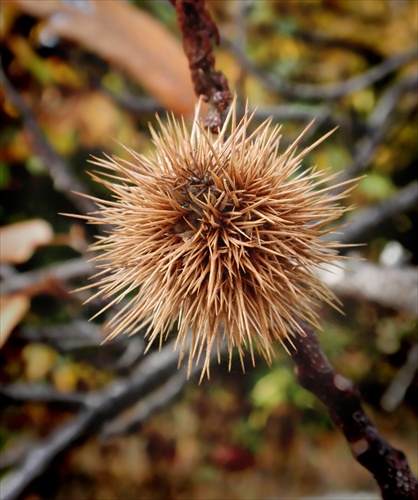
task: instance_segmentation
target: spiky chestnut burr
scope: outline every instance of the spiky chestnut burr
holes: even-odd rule
[[[94,179],[108,188],[113,195],[111,199],[94,199],[100,211],[85,217],[89,223],[113,225],[113,231],[99,238],[89,249],[98,254],[93,259],[100,270],[95,277],[95,283],[87,286],[99,289],[90,300],[100,296],[109,300],[105,309],[126,299],[126,304],[107,324],[110,339],[121,333],[133,334],[146,326],[149,346],[157,339],[162,342],[176,324],[177,336],[176,347],[180,346],[180,363],[190,339],[188,371],[204,352],[203,374],[209,375],[210,353],[226,342],[231,366],[232,351],[236,348],[244,369],[244,352],[248,348],[253,362],[255,347],[270,363],[273,355],[273,344],[303,333],[297,318],[318,328],[317,305],[321,300],[335,306],[336,298],[316,276],[316,269],[333,261],[339,243],[320,239],[347,209],[338,203],[351,188],[351,180],[345,191],[333,195],[336,186],[329,186],[335,176],[312,168],[301,170],[301,160],[329,134],[297,154],[296,149],[306,130],[282,153],[278,153],[280,128],[267,120],[250,134],[249,127],[252,117],[247,110],[241,121],[237,122],[235,101],[218,136],[207,133],[197,118],[190,133],[184,123],[170,116],[165,124],[159,119],[160,132],[150,129],[156,149],[152,157],[146,157],[129,150],[131,161],[110,157],[92,161],[102,170],[91,174]]]

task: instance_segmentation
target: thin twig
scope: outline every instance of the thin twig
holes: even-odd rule
[[[418,366],[418,343],[415,343],[410,349],[407,356],[406,362],[398,372],[381,398],[380,403],[382,408],[387,411],[394,411],[402,401],[409,387],[412,383]]]
[[[418,181],[413,181],[395,194],[381,202],[363,209],[351,216],[346,220],[350,223],[339,232],[338,238],[340,242],[345,244],[352,243],[362,243],[370,240],[372,236],[376,234],[380,227],[391,218],[395,216],[406,212],[416,207],[418,203]],[[323,239],[328,240],[335,239],[335,234],[329,234]]]
[[[38,288],[42,283],[46,284],[55,281],[65,282],[69,280],[92,275],[95,269],[93,264],[85,261],[82,257],[55,264],[24,273],[17,274],[2,282],[1,287],[2,294],[8,294],[29,289],[33,287]]]
[[[137,431],[145,421],[151,417],[154,413],[168,406],[182,391],[187,383],[187,380],[181,371],[175,374],[157,389],[148,396],[138,403],[134,409],[130,410],[128,417],[120,417],[112,421],[105,425],[100,435],[100,439],[105,442],[116,437],[129,434]],[[197,374],[197,370],[194,366],[193,375]]]
[[[51,346],[58,351],[66,355],[70,354],[78,359],[88,360],[95,367],[108,369],[118,373],[126,373],[142,358],[145,348],[145,342],[141,335],[129,338],[125,336],[120,336],[102,345],[104,338],[104,332],[102,327],[94,323],[83,320],[76,320],[69,323],[50,326],[20,326],[19,330],[15,333],[15,337],[28,342],[41,342]],[[114,307],[112,313],[118,310]]]
[[[400,97],[406,92],[411,91],[415,91],[418,84],[418,75],[416,74],[405,78],[388,89],[382,96],[373,112],[367,120],[365,133],[355,147],[353,160],[345,170],[341,178],[341,182],[356,177],[361,174],[370,163],[376,150],[385,140],[395,124],[398,125],[404,123],[405,119],[415,109],[416,103],[414,102],[403,114],[403,119],[397,114],[394,111],[398,104]]]
[[[219,34],[218,29],[205,6],[205,0],[170,0],[176,9],[177,21],[182,33],[183,47],[188,60],[195,92],[198,97],[202,96],[205,101],[209,103],[209,113],[205,122],[207,127],[215,134],[222,125],[222,115],[229,105],[232,99],[227,80],[222,72],[215,70],[215,62],[212,43],[219,44]]]
[[[400,451],[393,448],[379,433],[366,414],[361,404],[359,393],[353,386],[352,382],[338,374],[334,371],[321,349],[316,333],[301,323],[305,336],[297,335],[292,339],[293,345],[287,342],[287,347],[296,366],[296,376],[301,386],[315,395],[326,407],[333,421],[344,435],[355,459],[368,470],[372,473],[381,490],[382,498],[386,500],[416,499],[418,492],[417,480],[412,473],[405,455]]]
[[[332,115],[330,107],[326,106],[309,106],[298,104],[285,104],[281,105],[263,106],[258,106],[255,108],[250,107],[250,112],[255,112],[254,118],[259,121],[264,121],[271,117],[275,121],[281,122],[288,121],[308,121],[317,120],[321,122],[328,121],[333,125],[336,125],[336,120]],[[244,108],[240,108],[240,112],[242,113]]]
[[[101,90],[117,104],[117,105],[133,114],[140,116],[150,114],[163,113],[167,110],[160,103],[150,96],[141,96],[130,93],[126,91],[117,93],[112,92],[102,86]]]
[[[418,273],[417,268],[412,266],[392,267],[387,267],[364,261],[351,260],[340,263],[341,267],[332,269],[332,273],[325,270],[320,270],[319,275],[322,281],[338,296],[348,296],[375,302],[385,307],[389,307],[395,310],[406,312],[414,317],[418,317]]]
[[[333,117],[331,108],[327,106],[309,106],[298,104],[283,104],[283,105],[250,107],[250,113],[254,113],[254,119],[258,121],[264,121],[272,116],[274,121],[311,121],[315,119],[329,122],[331,126],[336,124],[337,120]],[[131,93],[125,92],[121,94],[116,94],[107,90],[104,90],[108,96],[120,106],[135,115],[141,116],[149,114],[163,113],[164,109],[159,103],[152,98],[145,96],[138,96]],[[244,106],[237,106],[239,116],[244,114]]]
[[[84,409],[77,414],[71,421],[63,424],[56,429],[44,440],[34,445],[20,465],[5,476],[0,483],[0,487],[2,494],[2,500],[14,500],[20,497],[27,487],[46,470],[53,460],[72,445],[81,442],[90,436],[98,433],[104,423],[111,420],[141,399],[152,393],[167,381],[183,378],[183,387],[187,381],[185,366],[177,372],[178,354],[174,351],[172,342],[164,346],[160,351],[147,355],[139,366],[125,379],[119,379],[109,385],[103,390],[87,394],[83,401]],[[192,374],[201,372],[202,366],[195,366]],[[151,400],[155,411],[159,407],[155,400]],[[152,408],[142,410],[150,416]],[[218,355],[215,349],[214,357]]]
[[[305,31],[299,27],[292,31],[292,37],[302,41],[311,47],[314,46],[319,50],[323,48],[335,48],[342,49],[347,52],[356,53],[370,62],[381,62],[383,57],[380,52],[369,44],[364,43],[360,40],[336,37],[328,34],[321,30],[316,30],[310,25],[310,31]]]
[[[49,143],[45,138],[32,111],[12,84],[1,69],[0,73],[7,97],[20,114],[25,128],[31,141],[33,149],[42,160],[52,180],[56,190],[63,193],[74,205],[82,214],[96,211],[97,207],[90,199],[80,196],[74,192],[89,194],[86,187],[71,173],[71,169],[66,163],[52,148]]]
[[[103,340],[103,335],[101,327],[95,323],[84,320],[75,320],[64,324],[54,325],[32,325],[28,326],[22,325],[16,333],[16,337],[27,342],[45,343],[53,347],[58,351],[67,353],[80,350],[93,350],[99,348]]]
[[[321,85],[305,84],[283,80],[269,72],[264,70],[249,60],[247,56],[237,45],[222,36],[222,45],[234,54],[241,65],[244,69],[261,80],[264,85],[270,90],[284,97],[302,100],[332,100],[337,99],[371,85],[381,80],[401,67],[417,59],[417,52],[415,49],[390,57],[363,73],[345,81],[329,84]]]
[[[56,390],[55,388],[38,384],[13,383],[13,384],[0,385],[0,398],[14,404],[16,403],[33,402],[51,404],[55,404],[64,407],[75,408],[84,407],[87,394],[79,393],[80,392],[64,393]]]

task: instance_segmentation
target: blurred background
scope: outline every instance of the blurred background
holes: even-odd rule
[[[148,126],[156,112],[192,116],[195,100],[173,8],[168,1],[3,0],[1,8],[1,39],[2,61],[0,197],[1,279],[1,466],[3,498],[112,499],[239,499],[320,497],[336,498],[339,492],[352,492],[343,498],[379,498],[373,478],[353,460],[345,441],[320,403],[295,382],[292,362],[279,346],[272,368],[261,359],[243,375],[236,359],[229,374],[226,360],[219,366],[214,362],[210,380],[198,385],[198,372],[187,382],[183,370],[177,371],[171,344],[143,356],[144,344],[141,335],[116,339],[103,346],[102,316],[90,323],[88,319],[104,305],[98,300],[82,306],[89,292],[70,292],[86,283],[93,270],[85,251],[97,230],[59,213],[83,214],[95,210],[93,201],[74,195],[74,191],[107,197],[104,188],[92,183],[87,173],[89,155],[126,154],[121,144],[146,154],[152,147]],[[221,44],[216,50],[216,66],[224,72],[241,102],[257,108],[256,123],[272,115],[274,123],[283,123],[283,148],[315,117],[304,146],[338,125],[338,130],[308,157],[304,164],[329,168],[347,178],[365,174],[346,203],[355,205],[352,225],[342,231],[341,240],[347,243],[367,243],[353,252],[364,259],[346,264],[355,272],[323,276],[342,301],[345,317],[325,306],[321,312],[321,344],[334,367],[359,387],[366,410],[384,437],[407,455],[413,471],[417,474],[417,246],[417,3],[413,0],[372,0],[236,1],[207,1],[221,34]]]

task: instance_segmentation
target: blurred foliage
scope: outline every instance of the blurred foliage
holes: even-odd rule
[[[277,358],[270,369],[260,362],[243,376],[236,359],[229,374],[224,366],[213,370],[213,379],[200,385],[192,378],[182,399],[148,421],[137,433],[106,442],[94,439],[72,449],[54,463],[46,478],[36,483],[25,498],[53,498],[241,499],[296,497],[325,491],[375,489],[373,479],[353,461],[343,439],[332,425],[322,406],[295,383],[291,360],[278,348]],[[106,154],[126,155],[122,144],[146,154],[152,147],[148,124],[160,93],[153,93],[153,80],[139,81],[115,62],[68,38],[48,34],[47,21],[28,14],[14,1],[2,3],[1,14],[3,70],[34,116],[47,143],[63,158],[74,176],[81,179],[92,192],[100,195],[86,173],[88,156]],[[222,35],[243,45],[247,57],[274,76],[302,83],[323,84],[347,80],[389,57],[416,46],[417,2],[404,0],[339,0],[222,2],[208,1]],[[338,371],[358,384],[373,419],[387,439],[405,452],[417,473],[416,425],[418,381],[412,382],[399,408],[391,415],[380,408],[380,398],[404,362],[416,338],[416,320],[403,313],[353,299],[344,300],[345,318],[324,307],[322,346]],[[1,99],[2,121],[0,175],[0,224],[5,225],[36,218],[48,221],[55,235],[51,244],[36,250],[31,258],[15,266],[15,272],[29,271],[79,255],[91,239],[91,229],[57,214],[77,212],[65,194],[56,190],[48,169],[16,106],[4,94]],[[2,381],[50,384],[62,393],[93,390],[104,386],[117,375],[115,370],[55,349],[46,342],[26,340],[19,329],[50,325],[61,325],[90,317],[96,305],[83,308],[64,283],[48,283],[45,289],[32,294],[32,305],[1,351]],[[411,95],[403,95],[396,110],[398,119],[384,142],[379,145],[368,167],[368,176],[360,181],[350,200],[360,209],[388,197],[416,177],[417,131],[416,115],[409,113]],[[332,102],[332,114],[348,122],[309,157],[320,167],[342,171],[353,158],[355,143],[368,134],[366,122],[388,85],[416,70],[416,60],[376,83]],[[47,434],[72,414],[51,406],[29,403],[6,408],[1,417],[1,444],[4,451]],[[259,106],[286,104],[289,100],[270,90],[261,79],[244,71],[232,53],[222,46],[217,49],[217,63],[241,98]],[[359,252],[375,262],[388,241],[395,239],[405,247],[415,265],[418,261],[416,245],[416,211],[389,221],[383,231]],[[139,11],[147,11],[178,39],[174,12],[168,1],[132,1]],[[284,135],[293,136],[302,127],[298,121],[288,121],[283,128]],[[139,112],[120,100],[128,95],[139,105]],[[79,1],[79,8],[89,8],[89,1]],[[313,103],[301,101],[307,107]]]

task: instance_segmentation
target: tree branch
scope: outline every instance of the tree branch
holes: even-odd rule
[[[205,0],[170,0],[176,10],[178,24],[182,33],[183,47],[188,60],[195,92],[197,96],[201,96],[210,106],[209,113],[206,119],[206,125],[214,134],[222,125],[222,114],[226,110],[232,99],[227,80],[223,73],[215,70],[215,59],[213,53],[212,43],[219,44],[219,33],[217,28],[205,6]]]
[[[385,307],[389,307],[398,311],[404,311],[414,317],[418,317],[418,295],[417,268],[412,266],[393,267],[377,265],[367,261],[352,260],[341,263],[341,267],[337,268],[331,272],[320,270],[319,275],[322,281],[338,296],[348,296],[375,302]]]
[[[100,435],[100,439],[105,442],[120,436],[129,434],[137,431],[146,420],[154,413],[168,406],[183,390],[187,382],[187,380],[182,372],[177,372],[156,390],[141,401],[137,403],[134,409],[130,411],[128,417],[122,416],[112,421],[105,425]],[[194,367],[193,374],[198,373]]]
[[[351,216],[347,219],[348,225],[343,228],[339,233],[338,238],[340,242],[345,244],[352,243],[362,243],[369,240],[378,230],[381,225],[391,218],[399,214],[404,213],[414,208],[418,202],[418,181],[413,181],[395,194],[383,201],[369,207],[365,208]],[[329,234],[324,239],[335,240],[335,234]]]
[[[258,78],[270,90],[284,97],[302,100],[332,100],[337,99],[378,82],[404,65],[417,59],[417,54],[416,49],[395,55],[386,59],[379,64],[361,74],[344,81],[340,82],[322,85],[305,84],[283,80],[259,67],[248,59],[247,55],[235,44],[222,36],[222,45],[235,55],[239,63],[244,69]]]
[[[413,381],[418,365],[418,343],[415,343],[409,350],[406,362],[398,372],[381,398],[380,403],[383,409],[387,411],[394,411],[402,401],[409,387]]]
[[[374,205],[362,209],[347,217],[345,226],[338,230],[338,241],[345,244],[352,243],[363,243],[370,240],[376,234],[380,227],[392,217],[409,211],[416,207],[418,200],[418,181],[413,181],[390,197]],[[323,237],[323,241],[335,241],[335,233],[329,233]],[[343,248],[341,253],[345,253]]]
[[[66,196],[82,214],[93,212],[97,210],[95,203],[89,199],[79,195],[75,192],[89,194],[86,188],[71,172],[71,170],[65,162],[52,148],[44,136],[32,111],[12,84],[1,69],[0,72],[1,79],[4,86],[7,97],[20,114],[25,128],[30,138],[34,152],[41,158],[53,182],[55,189]]]
[[[355,147],[353,160],[345,170],[340,180],[342,183],[361,174],[370,163],[376,150],[386,139],[394,124],[397,125],[404,122],[406,116],[414,111],[416,104],[414,101],[402,114],[402,119],[398,114],[394,112],[399,100],[404,93],[409,91],[415,92],[418,82],[418,75],[416,74],[405,78],[388,89],[382,95],[373,112],[369,117],[366,124],[366,131],[362,138],[357,143]]]
[[[334,371],[321,349],[316,333],[301,323],[305,336],[297,335],[292,339],[292,344],[285,342],[296,367],[296,376],[300,385],[313,394],[325,405],[333,421],[344,435],[355,459],[364,467],[371,472],[380,488],[383,500],[389,500],[416,499],[418,492],[417,480],[412,473],[405,455],[400,451],[393,448],[379,433],[366,414],[361,404],[359,393],[353,386],[352,382],[338,374]]]
[[[72,445],[80,442],[97,433],[105,422],[111,420],[124,410],[154,391],[168,380],[183,377],[183,386],[187,381],[186,370],[182,368],[180,372],[177,372],[178,354],[174,351],[172,342],[163,347],[161,351],[147,355],[139,366],[125,379],[119,379],[109,385],[101,391],[88,393],[83,400],[84,409],[77,414],[71,421],[63,424],[57,428],[44,440],[33,446],[21,464],[6,475],[0,483],[0,489],[2,493],[2,500],[14,500],[20,497],[27,487],[46,470],[53,460]],[[193,374],[201,370],[201,366],[193,367]],[[152,412],[143,410],[148,416]],[[159,408],[153,401],[154,409]]]
[[[57,404],[62,407],[77,408],[85,406],[85,399],[86,395],[78,392],[66,393],[59,392],[55,388],[38,384],[34,384],[14,383],[15,384],[0,385],[0,398],[12,403],[36,402],[50,404]]]
[[[82,258],[78,258],[43,267],[43,268],[16,274],[7,279],[2,282],[1,286],[3,294],[9,294],[35,287],[39,288],[42,283],[46,283],[52,280],[65,282],[69,280],[86,276],[91,276],[95,270],[94,264],[84,261],[86,260]]]

